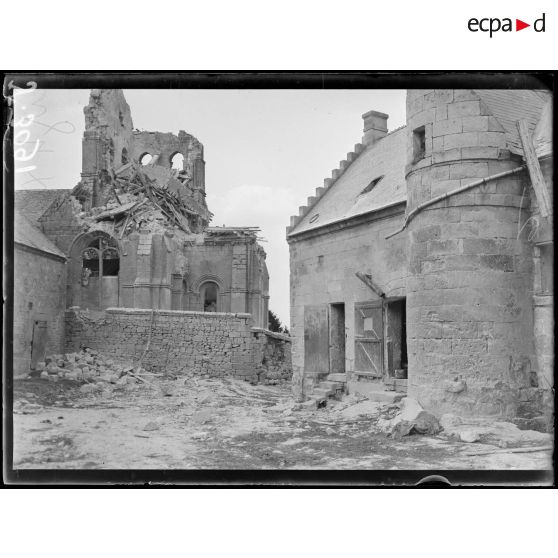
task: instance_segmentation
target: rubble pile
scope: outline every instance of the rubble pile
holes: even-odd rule
[[[409,397],[403,397],[399,402],[388,405],[381,408],[377,424],[381,431],[396,439],[413,434],[435,435],[441,432],[443,428],[436,417],[423,409],[421,405],[414,399]]]
[[[102,389],[108,384],[122,385],[133,384],[142,384],[147,382],[142,376],[150,373],[140,367],[135,368],[130,362],[117,363],[111,358],[105,357],[95,350],[87,348],[79,352],[47,356],[44,361],[37,364],[35,372],[39,374],[41,379],[55,382],[63,379],[83,383],[80,390],[85,393]]]
[[[79,212],[79,218],[83,220],[87,228],[103,230],[119,238],[141,229],[154,233],[160,233],[166,230],[173,230],[186,235],[199,234],[206,228],[213,215],[208,210],[205,204],[203,191],[197,193],[201,201],[196,201],[195,191],[190,188],[186,180],[180,173],[162,168],[158,175],[151,167],[144,167],[131,162],[117,169],[101,172],[97,180],[97,192],[102,201],[101,205],[92,202],[90,189],[81,181],[74,189],[72,194],[85,209]],[[159,177],[160,172],[167,173]]]

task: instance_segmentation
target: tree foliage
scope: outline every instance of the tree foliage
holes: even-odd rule
[[[269,310],[268,313],[269,330],[275,332],[289,334],[289,331],[287,327],[283,325],[277,315],[271,310]]]

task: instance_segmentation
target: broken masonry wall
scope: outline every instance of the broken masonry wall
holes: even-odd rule
[[[523,192],[525,208],[529,193],[528,175],[521,174],[501,179],[448,198],[423,210],[410,222],[408,240],[410,273],[407,284],[407,324],[409,371],[408,393],[428,409],[438,414],[449,412],[465,415],[518,416],[521,397],[530,397],[532,374],[536,367],[533,338],[532,276],[533,272],[532,248],[524,235],[518,236],[518,223]],[[520,166],[522,160],[509,152],[505,130],[474,91],[451,90],[408,90],[407,95],[408,152],[407,179],[408,211],[412,211],[420,203],[482,178]],[[415,135],[423,128],[425,151],[419,158],[413,151]]]
[[[250,314],[188,312],[119,308],[106,309],[101,319],[94,319],[76,309],[66,311],[66,352],[78,351],[82,346],[96,349],[109,356],[132,360],[136,365],[147,347],[142,366],[149,370],[188,376],[207,376],[214,377],[233,376],[240,379],[252,380],[256,378],[257,359],[259,355],[254,351],[253,336],[250,330]]]
[[[78,193],[84,209],[104,205],[111,194],[111,189],[101,178],[103,172],[107,172],[111,169],[117,169],[131,160],[133,149],[133,126],[130,108],[125,99],[121,89],[93,89],[90,95],[89,104],[84,108],[85,120],[85,130],[82,143],[82,168],[80,188]]]
[[[269,287],[269,277],[265,260],[266,256],[264,251],[259,245],[254,244],[249,251],[248,308],[254,319],[254,323],[259,327],[264,328],[268,328]]]
[[[266,329],[260,328],[251,328],[253,339],[258,378],[259,382],[269,384],[276,384],[284,380],[292,380],[291,342],[291,338],[288,335],[272,332]]]
[[[404,296],[407,271],[406,233],[402,233],[386,240],[386,236],[401,227],[404,218],[405,204],[400,205],[377,212],[362,222],[313,231],[288,238],[290,257],[290,301],[291,313],[290,332],[292,339],[293,391],[296,398],[301,399],[311,393],[314,385],[325,378],[329,372],[328,338],[321,346],[310,347],[311,340],[305,331],[305,315],[318,310],[323,319],[318,323],[328,337],[328,316],[331,304],[344,303],[346,340],[345,347],[345,369],[348,381],[355,379],[355,303],[379,301],[379,296],[354,275],[358,271],[371,274],[375,282],[384,289],[387,297]],[[310,362],[305,362],[306,354]],[[325,365],[315,364],[319,361]]]
[[[35,326],[46,326],[46,343],[38,360],[43,360],[44,355],[62,352],[64,345],[64,315],[66,304],[66,264],[61,257],[51,256],[16,243],[14,251],[14,281],[13,336],[13,351],[14,377],[26,376],[30,372],[31,356],[34,342],[39,344],[38,337],[33,338]]]
[[[172,157],[178,153],[184,157],[182,169],[189,178],[188,185],[195,191],[205,192],[205,167],[203,145],[193,136],[181,130],[177,136],[171,133],[153,132],[134,132],[134,160],[139,161],[143,155],[148,154],[155,158],[150,162],[154,166],[160,166],[170,169],[172,165]]]

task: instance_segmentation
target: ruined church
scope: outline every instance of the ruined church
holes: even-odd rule
[[[364,114],[364,137],[292,218],[286,234],[290,249],[291,333],[293,340],[293,376],[298,396],[323,401],[341,391],[363,394],[387,402],[393,390],[407,393],[437,415],[450,412],[464,416],[487,415],[530,418],[543,416],[552,422],[554,357],[552,196],[553,192],[552,106],[550,92],[530,90],[408,90],[405,126],[388,132],[388,115],[374,110]]]
[[[212,215],[206,204],[204,148],[198,139],[181,130],[178,134],[134,130],[130,108],[121,90],[92,90],[88,105],[84,108],[85,128],[82,144],[82,180],[72,189],[15,191],[15,238],[14,357],[15,367],[25,373],[47,354],[62,352],[68,341],[67,309],[72,308],[91,315],[118,308],[242,315],[249,326],[266,330],[268,316],[269,282],[265,252],[260,244],[257,227],[210,227]]]

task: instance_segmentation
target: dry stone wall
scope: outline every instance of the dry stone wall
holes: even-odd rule
[[[263,372],[265,378],[287,376],[290,368],[290,346],[281,351],[265,347],[270,336],[259,334],[251,330],[251,315],[243,313],[214,313],[152,310],[146,309],[112,308],[97,316],[80,311],[77,307],[66,311],[66,352],[74,352],[86,347],[101,351],[104,355],[120,359],[129,359],[136,365],[146,351],[142,364],[145,368],[154,372],[172,373],[177,375],[216,377],[233,376],[243,380],[256,381]],[[282,357],[286,360],[285,370],[278,363]],[[267,376],[268,362],[273,364],[270,368],[271,376]],[[275,356],[264,361],[264,357],[271,353]],[[284,372],[277,375],[279,368]]]

